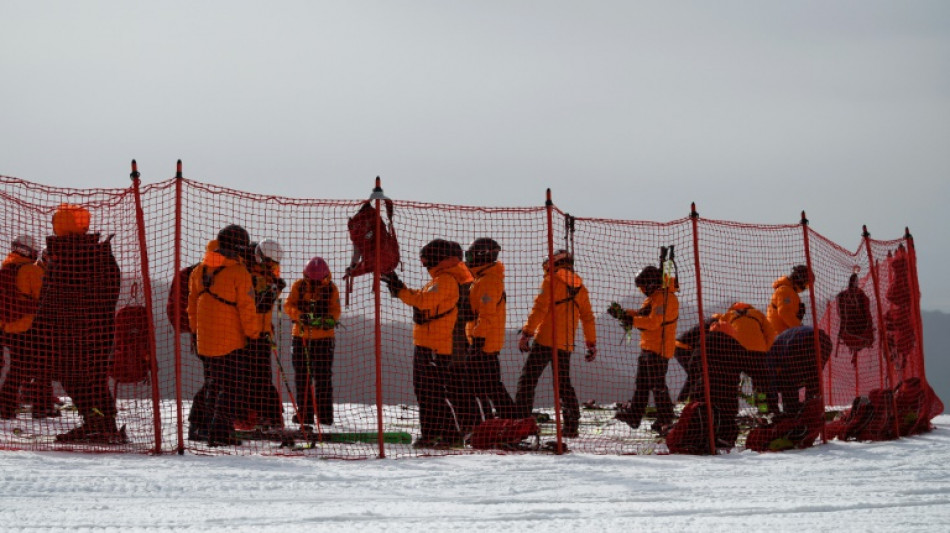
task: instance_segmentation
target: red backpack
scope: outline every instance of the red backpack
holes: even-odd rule
[[[173,328],[175,325],[175,304],[176,292],[178,299],[178,315],[180,323],[180,333],[192,333],[187,312],[189,293],[189,280],[192,272],[199,264],[195,264],[184,268],[178,272],[173,281],[169,290],[166,308],[166,315]],[[180,285],[181,291],[177,292]]]
[[[473,432],[470,441],[472,448],[477,449],[505,449],[509,450],[530,449],[538,449],[540,430],[535,419],[530,417],[521,419],[487,419],[476,427]],[[534,447],[524,447],[523,441],[532,437],[535,439]]]
[[[797,415],[779,417],[773,424],[752,429],[747,437],[746,444],[747,448],[758,452],[781,451],[794,448],[799,449],[812,447],[820,434],[824,421],[824,409],[821,402],[818,398],[811,398],[805,402],[801,412]]]
[[[115,322],[115,348],[113,364],[109,375],[118,383],[136,383],[143,382],[148,378],[151,366],[151,355],[149,349],[150,330],[146,308],[141,305],[129,305],[119,310],[116,315]]]
[[[348,268],[344,277],[346,281],[346,304],[349,304],[349,295],[352,291],[352,282],[353,278],[376,271],[378,254],[379,258],[379,271],[381,275],[393,272],[400,262],[400,252],[392,220],[393,210],[393,200],[385,199],[384,203],[386,208],[388,223],[383,223],[371,200],[364,202],[358,212],[347,223],[350,238],[354,248],[353,261]],[[377,220],[381,231],[379,238],[379,249],[377,255],[376,237]]]
[[[114,338],[114,356],[112,366],[109,374],[116,383],[135,383],[144,382],[148,377],[151,369],[152,355],[149,349],[149,341],[151,337],[151,329],[146,307],[139,302],[139,295],[138,284],[134,283],[131,289],[132,303],[120,309],[115,315]]]

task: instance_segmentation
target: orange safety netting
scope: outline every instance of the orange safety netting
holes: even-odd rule
[[[829,438],[872,440],[923,431],[943,407],[926,384],[913,239],[878,241],[865,237],[852,253],[801,224],[773,226],[702,219],[696,214],[668,223],[575,218],[553,206],[497,209],[387,200],[378,189],[369,202],[292,199],[252,194],[179,178],[120,190],[59,189],[0,177],[4,222],[0,242],[18,243],[8,261],[29,264],[2,281],[5,336],[8,356],[3,375],[0,447],[13,449],[306,455],[351,458],[539,450],[609,454],[694,453],[748,448],[763,451],[808,446]],[[497,255],[464,256],[478,238],[491,238],[501,248]],[[47,259],[37,268],[21,237],[40,255],[47,240]],[[401,262],[391,260],[389,235],[398,241]]]

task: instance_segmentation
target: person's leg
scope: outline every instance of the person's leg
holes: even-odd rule
[[[515,402],[515,415],[518,419],[531,416],[537,383],[546,366],[551,360],[551,348],[535,343],[530,352],[524,365],[519,379]]]
[[[563,433],[567,438],[572,438],[578,435],[580,412],[579,402],[574,388],[572,384],[570,375],[571,365],[571,353],[563,350],[558,350],[558,368],[559,392],[561,407],[563,415]]]

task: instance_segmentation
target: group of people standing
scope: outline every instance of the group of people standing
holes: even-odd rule
[[[283,428],[283,402],[273,382],[272,351],[275,347],[273,309],[286,285],[279,270],[284,251],[277,241],[270,239],[252,242],[247,231],[239,225],[229,225],[219,232],[216,239],[209,242],[203,260],[189,270],[187,277],[187,330],[194,334],[196,352],[203,365],[204,385],[195,396],[189,416],[189,440],[207,440],[210,446],[235,445],[241,442],[233,433],[234,426],[243,424],[268,430]],[[335,335],[341,312],[339,293],[327,264],[321,257],[313,257],[303,269],[302,277],[294,282],[283,310],[293,322],[293,366],[295,375],[294,422],[304,426],[312,426],[316,418],[323,425],[333,425],[333,398],[332,375]]]
[[[415,447],[458,447],[483,419],[531,417],[536,387],[545,368],[557,357],[557,384],[565,438],[579,435],[580,405],[571,381],[571,361],[577,327],[582,326],[587,362],[597,358],[597,333],[589,294],[569,252],[561,249],[542,264],[544,276],[532,308],[520,331],[519,350],[527,354],[514,398],[503,384],[499,359],[506,333],[505,270],[498,241],[482,236],[465,250],[456,242],[436,238],[421,248],[418,258],[432,279],[418,290],[407,287],[393,270],[380,277],[392,296],[413,309],[413,389],[419,405],[421,432]],[[83,424],[57,437],[60,441],[123,442],[127,439],[116,423],[116,401],[109,387],[108,375],[121,279],[109,239],[89,231],[89,213],[84,208],[63,204],[53,216],[54,235],[47,238],[45,251],[29,235],[16,238],[0,272],[2,341],[12,360],[0,393],[0,417],[14,418],[21,403],[31,404],[33,418],[57,416],[51,382],[59,381],[83,418]],[[202,364],[204,383],[194,399],[189,417],[189,438],[215,446],[240,444],[233,430],[242,425],[267,429],[284,428],[284,405],[273,380],[274,308],[287,285],[281,276],[282,246],[272,238],[253,243],[244,227],[229,224],[207,245],[203,261],[183,271],[174,288],[187,312],[176,322],[181,331],[192,333],[193,347]],[[741,369],[769,393],[766,402],[771,410],[778,410],[776,363],[769,365],[771,347],[782,332],[799,327],[806,310],[799,296],[814,280],[809,270],[801,264],[776,281],[766,315],[742,301],[677,339],[679,312],[678,281],[663,269],[647,264],[633,279],[645,298],[638,309],[625,309],[615,302],[606,310],[626,330],[638,329],[640,350],[632,400],[619,408],[615,418],[638,430],[652,394],[657,413],[651,429],[664,436],[674,424],[675,414],[666,378],[670,358],[677,358],[689,377],[677,401],[702,397],[697,330],[702,327],[715,338],[729,336],[753,362]],[[293,284],[282,311],[293,321],[294,423],[304,427],[334,424],[332,379],[336,329],[341,316],[340,295],[325,259],[313,256]],[[735,376],[712,380],[727,391],[736,389]],[[724,354],[731,361],[743,359]]]
[[[109,375],[115,331],[115,315],[121,284],[119,267],[111,248],[111,236],[102,239],[99,233],[89,232],[90,214],[85,208],[62,203],[52,216],[53,235],[47,237],[43,249],[29,234],[14,238],[11,251],[0,268],[2,341],[10,356],[10,365],[0,391],[0,418],[15,419],[22,404],[30,404],[32,417],[38,419],[61,416],[58,408],[59,399],[53,395],[53,381],[59,382],[83,420],[81,424],[55,437],[58,442],[85,442],[115,444],[128,442],[124,430],[117,427],[115,398],[109,386]]]

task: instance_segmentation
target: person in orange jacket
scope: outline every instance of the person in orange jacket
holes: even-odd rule
[[[0,330],[3,334],[2,343],[9,351],[10,364],[0,392],[0,418],[11,419],[16,417],[16,412],[20,405],[19,398],[21,386],[23,389],[25,403],[30,403],[33,418],[43,418],[60,415],[52,403],[52,385],[44,365],[39,360],[33,323],[37,308],[44,272],[42,267],[36,263],[39,253],[36,239],[27,235],[21,235],[12,241],[12,249],[0,268]]]
[[[258,339],[262,330],[255,304],[252,278],[241,257],[251,243],[246,230],[239,225],[229,225],[219,232],[216,240],[209,242],[204,260],[193,270],[189,280],[189,293],[188,312],[191,329],[196,333],[197,349],[206,371],[207,417],[195,421],[198,431],[207,430],[209,446],[236,445],[241,443],[232,434],[237,408],[238,387],[245,382],[242,369],[247,363],[248,339]]]
[[[768,351],[775,339],[776,333],[764,314],[746,302],[735,302],[725,313],[712,315],[717,320],[712,325],[710,331],[720,331],[729,335],[736,339],[746,350],[763,353]]]
[[[650,265],[643,268],[635,278],[635,284],[646,297],[639,310],[625,310],[614,301],[607,312],[626,326],[640,330],[640,343],[641,353],[638,360],[634,394],[628,407],[619,409],[614,417],[627,424],[636,431],[639,427],[652,391],[656,410],[656,418],[652,428],[663,436],[674,420],[673,407],[666,381],[669,359],[674,357],[676,345],[676,330],[680,305],[675,294],[675,280],[664,287],[662,271],[655,266]]]
[[[558,389],[564,421],[562,434],[568,438],[578,437],[580,413],[579,403],[570,378],[570,364],[578,321],[582,325],[586,346],[586,362],[594,361],[596,357],[596,341],[595,318],[590,305],[589,294],[580,276],[575,272],[573,255],[564,250],[558,250],[550,260],[543,262],[545,275],[531,312],[523,327],[519,343],[520,352],[530,352],[520,375],[515,401],[516,418],[530,417],[537,383],[546,366],[552,362],[553,352],[557,348],[558,366]],[[554,300],[554,312],[550,311]]]
[[[265,431],[283,428],[283,407],[279,393],[273,382],[272,354],[273,338],[273,307],[286,285],[285,281],[280,277],[280,262],[283,256],[283,250],[280,244],[272,239],[264,239],[259,243],[253,244],[253,255],[245,259],[253,284],[255,305],[261,330],[259,338],[248,341],[248,363],[245,376],[247,381],[242,394],[244,402],[243,424],[247,426],[258,426]]]
[[[475,278],[469,294],[469,300],[474,319],[465,324],[470,353],[467,358],[468,374],[472,395],[480,402],[485,418],[492,418],[493,407],[496,418],[510,418],[514,413],[514,403],[501,378],[501,371],[498,357],[504,343],[506,315],[506,296],[504,282],[504,265],[497,260],[502,247],[491,238],[479,238],[472,243],[466,252],[466,264]]]
[[[313,257],[303,269],[303,278],[294,282],[284,308],[286,313],[293,322],[293,364],[295,376],[296,400],[298,413],[294,415],[294,421],[304,425],[313,425],[315,412],[320,425],[330,425],[334,424],[332,375],[335,346],[335,329],[339,324],[341,313],[339,290],[333,281],[328,264],[320,257]]]
[[[788,329],[800,326],[805,315],[805,307],[798,295],[808,288],[814,281],[814,277],[806,265],[796,265],[792,270],[789,276],[784,276],[777,279],[773,284],[774,291],[767,309],[767,319],[777,335]]]
[[[458,315],[459,285],[473,282],[472,274],[453,251],[457,244],[441,239],[435,239],[424,246],[420,251],[420,260],[431,276],[431,280],[419,290],[408,289],[394,272],[380,278],[388,285],[391,296],[398,298],[413,309],[413,342],[415,346],[413,362],[413,385],[420,412],[421,435],[412,445],[420,448],[431,447],[454,446],[462,443],[462,433],[455,421],[450,404],[456,406],[459,402],[453,391],[457,388],[451,383],[452,373],[453,333]]]
[[[47,236],[48,264],[40,291],[38,308],[33,324],[43,357],[51,372],[50,378],[59,381],[82,417],[82,424],[56,436],[58,442],[84,442],[102,444],[122,444],[128,442],[123,430],[118,428],[116,401],[109,384],[109,373],[114,345],[116,308],[121,284],[121,273],[111,247],[111,236],[100,241],[100,233],[89,233],[90,212],[81,206],[61,204],[52,217],[53,236]]]

